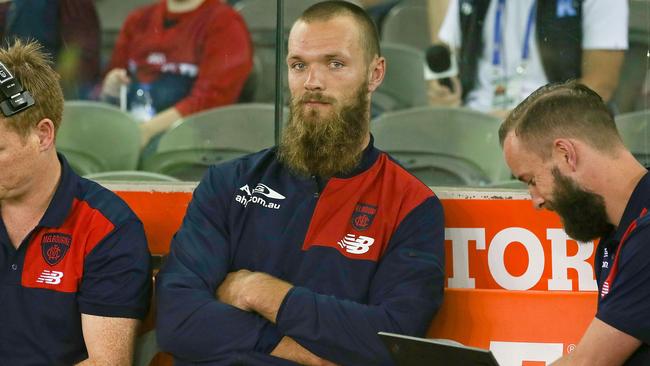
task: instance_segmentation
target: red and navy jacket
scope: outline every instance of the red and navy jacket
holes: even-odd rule
[[[637,185],[628,202],[621,220],[616,230],[600,241],[595,260],[595,269],[599,290],[599,299],[596,317],[611,326],[640,340],[643,344],[623,365],[630,366],[650,365],[650,216],[647,212],[650,208],[650,175],[646,174]]]
[[[157,332],[160,348],[173,354],[178,366],[201,362],[211,365],[273,365],[294,364],[269,355],[283,336],[289,336],[315,354],[338,364],[353,365],[391,365],[392,361],[376,332],[383,331],[423,336],[442,301],[444,278],[444,222],[442,205],[432,191],[395,162],[385,153],[373,148],[372,141],[364,151],[361,163],[353,173],[323,181],[317,177],[299,177],[278,161],[276,147],[211,167],[195,191],[181,228],[173,238],[169,257],[158,277]],[[215,291],[229,272],[242,269],[264,272],[293,284],[278,312],[276,325],[254,313],[246,312],[216,300]]]
[[[4,224],[0,217],[0,282],[2,286],[0,293],[0,365],[73,365],[88,357],[82,332],[81,313],[106,317],[143,318],[148,310],[151,288],[150,257],[142,224],[126,204],[112,192],[91,181],[81,178],[73,172],[63,157],[59,156],[62,168],[59,184],[49,206],[38,224],[15,250],[11,243]]]

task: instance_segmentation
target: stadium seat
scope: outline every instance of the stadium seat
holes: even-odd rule
[[[381,33],[381,42],[401,44],[413,47],[424,52],[430,46],[431,42],[430,30],[428,26],[428,13],[426,7],[406,5],[400,4],[391,9],[383,22]]]
[[[256,95],[259,94],[258,90],[261,90],[263,80],[265,76],[261,56],[254,52],[253,57],[253,66],[251,71],[245,83],[238,99],[238,103],[247,103],[258,102]],[[272,99],[267,102],[273,102]]]
[[[109,171],[107,172],[95,173],[84,176],[85,178],[97,181],[122,181],[139,182],[143,181],[150,182],[179,182],[177,178],[158,173],[143,171]]]
[[[388,152],[406,168],[428,185],[445,186],[485,186],[492,182],[510,179],[510,172],[503,160],[498,140],[498,131],[500,120],[489,115],[463,108],[422,107],[384,114],[371,123],[371,130],[375,138],[375,146]]]
[[[274,146],[274,127],[275,107],[270,104],[239,104],[212,109],[189,116],[181,120],[161,137],[159,144],[153,154],[143,159],[143,169],[176,177],[183,180],[200,180],[207,168],[212,164],[228,160],[269,147]]]
[[[255,41],[255,35],[261,32],[274,32],[276,27],[276,16],[277,14],[276,1],[262,0],[240,0],[233,7],[242,15]],[[284,0],[284,5],[283,22],[286,34],[288,37],[288,31],[299,16],[310,6],[322,1],[323,0]]]
[[[67,159],[74,170],[80,175],[84,175],[106,171],[135,170],[138,162],[140,150],[140,131],[136,121],[128,114],[112,106],[103,103],[86,101],[65,101],[62,122],[57,134],[56,147]]]
[[[628,36],[629,44],[625,54],[625,59],[620,71],[620,75],[617,89],[613,97],[613,104],[617,113],[627,113],[647,108],[648,102],[648,95],[646,83],[648,66],[647,63],[647,53],[650,46],[650,27],[648,1],[644,0],[629,0]]]
[[[106,65],[110,58],[118,36],[123,23],[126,19],[129,13],[139,7],[152,4],[153,0],[131,0],[127,1],[121,0],[95,0],[95,5],[100,22],[101,32],[101,55],[102,65]]]
[[[505,180],[493,182],[487,185],[488,188],[509,189],[527,189],[527,187],[525,183],[516,179],[508,179],[510,180]]]
[[[375,92],[372,97],[373,105],[383,112],[405,109],[415,107],[424,106],[428,104],[427,93],[427,85],[424,79],[424,56],[423,52],[412,47],[400,44],[386,43],[382,43],[381,47],[383,56],[386,58],[387,66],[386,73],[383,82]]]
[[[152,329],[141,335],[137,338],[134,356],[133,366],[148,366],[156,354],[158,354],[160,351],[157,344],[155,330]]]
[[[634,112],[618,115],[616,118],[616,124],[623,141],[626,146],[641,163],[646,167],[650,167],[650,110]]]
[[[275,99],[275,87],[276,81],[275,77],[276,57],[276,22],[277,10],[275,1],[263,0],[240,0],[233,6],[243,17],[247,25],[253,43],[255,56],[259,63],[255,66],[257,71],[256,88],[253,93],[251,101],[257,103],[273,103]],[[287,40],[290,29],[293,23],[306,8],[321,0],[285,0],[284,5],[284,39]],[[288,100],[285,75],[282,79],[284,80],[283,90],[285,91],[284,100]],[[283,63],[283,73],[286,69]]]

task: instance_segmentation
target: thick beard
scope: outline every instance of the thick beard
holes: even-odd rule
[[[571,238],[583,242],[585,242],[608,235],[614,227],[608,220],[604,199],[602,196],[585,190],[581,188],[571,179],[561,174],[558,168],[554,167],[552,171],[554,178],[555,187],[553,191],[553,199],[549,208],[557,212],[563,223],[565,231]]]
[[[304,176],[315,175],[328,178],[336,175],[349,173],[358,166],[361,159],[363,141],[367,135],[369,127],[369,104],[367,90],[367,83],[363,83],[355,93],[350,104],[341,106],[329,116],[324,117],[316,110],[306,111],[303,104],[307,100],[319,100],[335,105],[341,102],[324,96],[319,93],[307,93],[300,99],[294,98],[291,103],[289,120],[284,130],[279,149],[279,159],[296,173]]]

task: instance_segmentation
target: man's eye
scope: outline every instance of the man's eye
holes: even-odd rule
[[[305,67],[304,63],[300,63],[299,62],[292,64],[291,67],[294,70],[303,70]]]
[[[330,64],[331,67],[334,68],[340,68],[344,66],[341,62],[336,61],[332,61]]]

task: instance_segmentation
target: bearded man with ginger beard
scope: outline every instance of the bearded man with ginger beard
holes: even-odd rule
[[[172,241],[170,255],[159,274],[157,334],[160,347],[174,356],[178,366],[199,361],[210,365],[337,365],[392,365],[392,360],[376,333],[382,331],[423,336],[442,301],[444,278],[444,223],[442,206],[431,190],[375,147],[369,131],[371,93],[380,85],[386,68],[373,23],[362,9],[345,1],[326,1],[312,6],[303,13],[290,31],[287,61],[291,103],[291,113],[280,146],[212,167],[195,191],[182,226]]]

